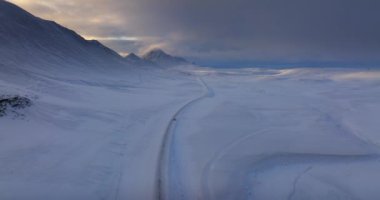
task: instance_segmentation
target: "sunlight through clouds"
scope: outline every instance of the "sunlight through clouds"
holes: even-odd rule
[[[183,0],[179,1],[163,0],[9,0],[40,17],[56,21],[84,36],[97,38],[119,52],[138,52],[153,46],[162,46],[170,53],[186,57],[198,63],[214,65],[243,65],[247,66],[284,63],[294,65],[341,65],[356,63],[367,65],[372,65],[380,62],[379,56],[380,52],[380,27],[378,26],[380,17],[380,1],[372,0],[312,0],[308,1],[296,0],[275,0],[271,1],[263,0]]]
[[[123,36],[119,37],[103,37],[89,36],[84,36],[84,38],[88,40],[92,40],[109,41],[138,41],[139,39],[140,38],[134,37]]]

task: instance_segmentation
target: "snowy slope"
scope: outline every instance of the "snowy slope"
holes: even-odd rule
[[[97,67],[95,66],[107,67],[119,65],[123,65],[123,59],[115,52],[96,41],[87,41],[73,31],[61,26],[55,22],[44,20],[34,16],[18,7],[5,1],[0,1],[0,64],[5,65],[32,65],[40,67],[45,66],[48,68],[59,66],[61,68],[68,67],[74,65],[78,66]]]

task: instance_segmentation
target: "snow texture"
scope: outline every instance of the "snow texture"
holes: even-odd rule
[[[0,117],[0,200],[19,200],[42,199],[56,200],[189,199],[274,199],[300,200],[309,199],[379,199],[380,169],[380,130],[378,122],[380,115],[380,71],[356,69],[256,69],[213,69],[191,66],[159,67],[151,66],[139,67],[132,65],[96,41],[87,41],[71,31],[54,23],[37,18],[17,7],[4,1],[0,1],[0,87],[1,105],[10,103],[13,97],[25,97],[32,102],[21,111],[24,117],[18,119],[8,115]]]

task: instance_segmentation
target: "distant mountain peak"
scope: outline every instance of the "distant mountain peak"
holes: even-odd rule
[[[128,54],[128,56],[137,57],[138,57],[135,53],[131,52],[133,53]]]
[[[156,48],[154,49],[153,49],[149,51],[145,54],[144,53],[143,58],[149,60],[158,58],[163,57],[168,57],[171,56],[162,50],[163,49]]]
[[[143,59],[156,63],[163,66],[166,65],[170,66],[177,65],[183,65],[188,64],[190,63],[183,58],[170,55],[161,49],[157,48],[151,50],[150,51],[143,55]]]
[[[124,57],[124,59],[125,61],[133,65],[140,66],[151,66],[155,65],[154,63],[148,60],[146,60],[140,57],[134,53],[131,53]]]
[[[153,53],[164,54],[168,54],[161,49],[159,48],[155,48],[149,51],[149,52]]]
[[[141,58],[134,53],[132,53],[128,54],[125,58],[127,59],[134,60],[143,60]]]

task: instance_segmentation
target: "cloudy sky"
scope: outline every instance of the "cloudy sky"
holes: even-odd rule
[[[76,31],[85,37],[91,39],[97,39],[119,52],[124,54],[131,52],[141,53],[152,47],[160,47],[173,54],[180,55],[204,65],[245,66],[267,64],[364,64],[380,63],[380,0],[374,0],[201,0],[9,0],[38,16],[56,21]]]

